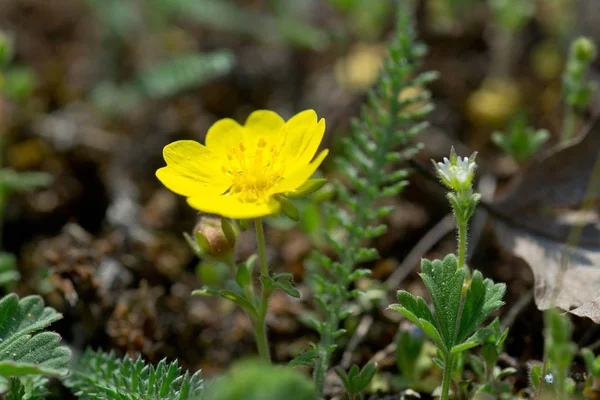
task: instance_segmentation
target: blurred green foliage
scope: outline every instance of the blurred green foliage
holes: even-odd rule
[[[268,365],[259,362],[249,361],[243,361],[233,366],[231,370],[222,377],[217,379],[209,388],[206,398],[212,400],[300,400],[317,400],[317,395],[312,382],[300,372],[290,367]]]
[[[513,158],[516,162],[521,163],[529,160],[550,137],[550,133],[544,129],[537,130],[529,125],[525,114],[521,113],[513,118],[506,133],[497,131],[493,133],[491,137],[493,142],[508,155]]]

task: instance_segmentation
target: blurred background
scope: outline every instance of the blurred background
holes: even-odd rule
[[[90,345],[142,354],[153,362],[163,357],[179,358],[183,365],[212,375],[228,365],[231,360],[255,351],[248,320],[228,302],[188,296],[198,286],[223,279],[223,268],[197,263],[180,233],[193,230],[198,217],[181,198],[163,188],[153,173],[163,165],[162,148],[176,139],[202,140],[211,123],[228,116],[241,122],[255,109],[272,109],[286,118],[310,107],[328,122],[325,144],[334,154],[377,76],[386,45],[394,31],[397,1],[381,0],[0,0],[0,128],[2,152],[0,284],[5,292],[38,293],[66,316],[56,327],[68,342],[80,348]],[[572,39],[584,34],[597,44],[600,37],[600,0],[401,0],[414,11],[417,33],[429,50],[422,69],[439,71],[440,77],[430,88],[436,109],[430,116],[431,126],[420,138],[426,149],[417,157],[424,162],[447,155],[452,144],[462,156],[479,150],[480,172],[496,178],[500,189],[540,153],[558,143],[563,127],[563,75]],[[392,227],[376,244],[383,258],[372,266],[374,279],[386,279],[423,234],[449,212],[442,189],[417,172],[388,222]],[[303,204],[304,218],[298,226],[276,219],[270,222],[268,235],[273,263],[302,281],[302,262],[313,244],[320,221],[318,204]],[[273,298],[273,319],[269,321],[276,360],[286,361],[317,336],[298,322],[298,316],[312,305],[306,300],[294,303],[283,295]],[[473,262],[489,276],[509,283],[508,303],[513,303],[532,287],[532,275],[520,260],[503,253],[485,233]],[[506,347],[521,359],[540,355],[541,317],[532,313],[515,330],[533,338],[525,344]],[[512,156],[501,150],[498,132],[523,132],[541,138],[531,151]],[[393,339],[395,321],[376,323],[359,353],[366,359]],[[597,111],[598,103],[594,96],[575,124],[578,130]],[[454,250],[452,233],[435,248],[435,257]],[[241,240],[240,260],[255,250],[251,237]],[[336,171],[330,156],[323,167],[325,175],[335,180]]]

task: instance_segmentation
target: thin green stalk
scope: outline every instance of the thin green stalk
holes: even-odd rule
[[[269,278],[269,274],[266,257],[266,245],[262,219],[258,218],[255,221],[256,234],[258,247],[260,268],[261,286],[260,306],[258,319],[253,319],[253,324],[255,337],[260,358],[267,363],[271,363],[271,359],[266,328],[266,314],[268,310],[268,304],[271,293],[265,286],[264,280]]]
[[[465,260],[467,247],[467,223],[459,221],[457,221],[458,233],[458,268],[462,268],[465,264]]]
[[[578,117],[576,113],[572,107],[566,106],[562,130],[561,142],[565,142],[569,140],[575,136],[576,130],[578,123]]]
[[[318,357],[313,374],[313,378],[317,391],[317,393],[322,394],[323,392],[326,374],[329,367],[330,356],[329,347],[335,343],[331,332],[333,328],[337,329],[338,323],[337,318],[334,314],[335,312],[330,311],[329,320],[329,325],[321,335],[321,338],[318,349]]]
[[[442,388],[440,400],[449,400],[449,395],[452,378],[454,360],[454,356],[448,353],[446,356],[443,377]]]

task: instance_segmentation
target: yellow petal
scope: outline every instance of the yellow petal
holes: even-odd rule
[[[271,190],[271,194],[284,193],[297,189],[309,179],[318,168],[328,153],[328,149],[325,149],[310,163],[298,169],[291,175],[285,178],[281,181]]]
[[[240,144],[245,141],[245,129],[234,120],[227,118],[215,122],[209,129],[206,135],[205,143],[207,148],[216,153],[222,158],[226,157],[228,153],[232,153],[235,148],[239,148]]]
[[[201,196],[188,197],[187,201],[190,206],[203,212],[220,215],[225,217],[237,219],[244,219],[255,218],[275,214],[279,212],[281,204],[271,197],[267,203],[261,203],[241,202],[239,196],[232,195],[228,196],[220,195],[203,195]]]
[[[325,119],[317,120],[317,115],[314,110],[307,110],[299,113],[287,121],[285,126],[286,132],[286,140],[282,151],[288,166],[288,174],[293,174],[298,169],[302,168],[308,164],[314,156],[317,151],[322,140],[325,130]]]
[[[161,182],[169,189],[178,194],[188,196],[199,193],[201,191],[208,191],[214,193],[222,193],[229,187],[230,183],[225,181],[223,177],[215,167],[215,156],[204,146],[194,141],[188,140],[182,140],[170,144],[164,147],[163,156],[168,166],[157,170],[156,175]]]
[[[264,138],[269,145],[277,145],[282,139],[282,130],[285,125],[285,121],[275,112],[267,110],[258,110],[251,113],[248,117],[244,126],[246,131],[246,135],[247,145],[251,146],[256,145],[261,137]]]

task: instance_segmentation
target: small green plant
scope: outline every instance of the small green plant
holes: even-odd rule
[[[336,340],[347,332],[339,326],[349,315],[349,305],[362,292],[351,287],[357,279],[370,274],[370,270],[358,267],[364,263],[375,260],[378,256],[376,249],[364,246],[368,241],[383,235],[388,227],[379,221],[393,211],[394,207],[378,205],[382,200],[398,195],[407,184],[406,178],[409,174],[408,168],[396,168],[396,164],[406,160],[420,149],[420,145],[410,141],[429,125],[422,120],[434,107],[428,102],[429,93],[424,87],[436,78],[437,74],[429,72],[418,73],[419,64],[426,50],[417,40],[408,6],[399,7],[396,36],[390,45],[376,87],[370,92],[368,102],[362,110],[361,120],[354,120],[351,135],[342,142],[343,154],[335,160],[347,184],[337,183],[336,194],[339,200],[338,204],[329,203],[325,208],[326,219],[337,229],[344,232],[344,236],[335,235],[333,228],[324,234],[335,256],[330,258],[321,252],[315,252],[314,257],[307,266],[310,272],[309,281],[321,312],[321,319],[309,317],[306,322],[320,334],[320,341],[299,358],[314,367],[313,376],[320,394],[323,390],[325,377],[330,365],[331,354],[336,350]],[[411,94],[402,96],[407,89]]]
[[[575,392],[576,386],[572,378],[569,377],[569,372],[577,350],[576,344],[571,341],[572,329],[572,325],[567,315],[556,309],[546,310],[544,314],[545,363],[532,365],[529,372],[530,382],[535,393],[561,400],[566,400]]]
[[[456,219],[458,234],[458,257],[449,254],[442,260],[422,260],[421,275],[433,302],[434,314],[429,308],[424,300],[400,289],[398,293],[398,304],[389,305],[389,308],[402,314],[426,333],[436,344],[440,358],[435,362],[444,372],[441,393],[441,400],[448,400],[453,374],[465,364],[463,352],[484,343],[494,332],[493,327],[482,327],[481,324],[496,310],[502,306],[502,301],[506,288],[505,284],[495,284],[491,279],[484,279],[479,270],[470,274],[465,264],[468,222],[473,214],[480,197],[479,193],[474,193],[471,186],[476,166],[474,153],[470,158],[457,157],[453,149],[449,159],[445,158],[443,163],[434,163],[440,179],[450,190],[448,197]]]
[[[341,366],[335,367],[335,372],[342,382],[343,385],[346,392],[346,396],[347,400],[356,400],[364,389],[366,389],[377,370],[377,363],[373,362],[369,362],[361,370],[358,365],[353,365],[347,373]]]
[[[313,400],[317,398],[313,383],[302,373],[290,367],[282,366],[275,366],[253,361],[244,361],[232,366],[230,371],[210,385],[204,398],[208,400],[236,400],[240,399],[249,400]]]
[[[499,319],[495,318],[489,326],[492,330],[489,336],[483,340],[479,353],[479,355],[469,354],[468,358],[470,367],[476,375],[480,383],[474,390],[473,398],[484,400],[492,396],[495,398],[502,398],[510,394],[511,389],[509,385],[501,380],[506,377],[517,372],[515,368],[509,367],[502,369],[497,366],[499,355],[504,351],[504,343],[508,335],[508,328],[503,330],[501,328]]]
[[[586,80],[586,76],[592,63],[596,59],[597,53],[597,47],[591,39],[584,37],[580,37],[574,41],[571,45],[566,67],[562,77],[563,87],[564,115],[562,135],[561,137],[562,141],[566,141],[575,136],[576,130],[580,122],[580,114],[588,108],[593,94],[597,87],[597,82],[590,82]]]
[[[42,330],[63,317],[50,307],[45,307],[42,299],[38,296],[30,296],[20,299],[14,294],[9,294],[0,300],[0,394],[7,394],[7,398],[19,398],[19,394],[25,393],[32,398],[38,398],[45,393],[44,389],[46,381],[45,377],[65,377],[68,373],[67,366],[71,359],[71,351],[65,346],[60,344],[62,338],[56,333]]]
[[[550,133],[544,129],[536,129],[528,125],[526,116],[522,114],[517,116],[512,120],[507,133],[499,132],[492,133],[491,139],[497,146],[518,163],[522,163],[528,161],[550,137]]]
[[[600,356],[596,357],[593,352],[593,351],[587,348],[582,348],[581,353],[587,369],[587,378],[585,383],[584,392],[584,396],[591,398],[594,398],[600,395]]]
[[[64,383],[80,398],[99,400],[111,399],[116,400],[132,400],[136,399],[155,400],[191,400],[200,398],[204,388],[204,382],[199,371],[192,375],[187,372],[183,373],[177,362],[168,363],[163,359],[155,366],[147,363],[141,358],[134,360],[128,357],[117,358],[113,352],[107,353],[97,351],[87,350],[73,369],[71,375]]]

